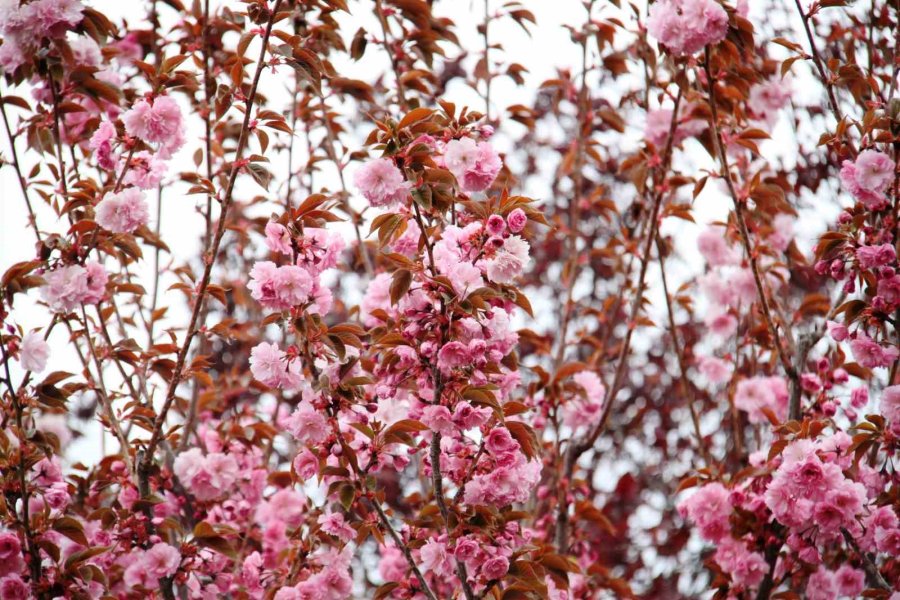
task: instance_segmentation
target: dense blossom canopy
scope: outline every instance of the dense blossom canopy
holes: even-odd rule
[[[0,0],[0,111],[4,125],[0,185],[15,218],[3,219],[0,287],[2,422],[0,426],[0,598],[498,599],[689,598],[900,598],[900,265],[898,259],[900,112],[895,2],[709,0],[571,1],[580,20],[567,25],[576,62],[561,61],[544,82],[533,75],[556,56],[516,56],[514,39],[546,32],[538,3],[479,0],[473,5],[446,0],[145,0],[120,21],[85,0]]]

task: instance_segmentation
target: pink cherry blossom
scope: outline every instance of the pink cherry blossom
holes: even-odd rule
[[[879,210],[886,202],[884,191],[888,185],[893,180],[895,167],[894,163],[886,154],[873,150],[865,150],[859,154],[854,162],[844,161],[840,174],[841,181],[845,187],[855,199],[861,202],[870,210]]]
[[[354,178],[355,185],[372,206],[378,207],[391,205],[403,202],[407,197],[411,184],[405,181],[403,174],[390,158],[380,158],[371,160],[358,169]]]
[[[304,401],[300,403],[292,414],[288,422],[288,428],[292,435],[299,441],[308,445],[314,445],[323,442],[327,437],[329,433],[328,423],[323,415],[307,402]]]
[[[150,152],[142,151],[134,154],[129,163],[129,167],[125,172],[123,183],[126,185],[132,185],[144,190],[154,190],[159,186],[168,169],[167,163],[156,154]]]
[[[648,31],[652,35],[673,54],[680,55],[694,54],[709,44],[716,44],[724,38],[728,30],[728,15],[720,4],[714,0],[660,0],[651,5],[647,22]]]
[[[173,468],[175,474],[190,493],[201,501],[212,500],[228,492],[237,479],[239,474],[237,462],[230,454],[214,453],[204,456],[202,451],[198,448],[192,448],[179,454],[175,460]]]
[[[293,265],[277,266],[272,262],[266,260],[255,263],[250,272],[251,280],[248,284],[252,297],[268,308],[278,310],[286,310],[292,307],[306,303],[310,298],[315,281],[305,269]]]
[[[83,265],[72,265],[58,268],[44,275],[46,283],[41,289],[41,294],[43,298],[55,312],[67,312],[71,311],[82,303],[89,304],[97,304],[103,297],[108,279],[107,273],[99,263],[91,261]]]
[[[882,392],[880,403],[880,412],[891,424],[900,424],[900,385],[893,385],[885,388]]]
[[[251,350],[250,361],[250,370],[255,379],[270,387],[292,390],[298,389],[302,383],[299,360],[288,360],[286,353],[280,350],[276,344],[261,342]]]
[[[95,152],[98,163],[101,168],[109,170],[115,170],[117,159],[112,150],[112,144],[116,140],[117,134],[115,127],[111,122],[103,120],[89,140],[89,148]]]
[[[703,376],[711,383],[715,385],[721,384],[730,380],[733,372],[733,364],[722,359],[710,356],[699,357],[698,364],[698,369]]]
[[[760,423],[769,422],[763,410],[768,409],[777,418],[782,419],[786,417],[788,401],[788,390],[784,379],[780,377],[764,377],[759,376],[742,380],[737,385],[734,397],[734,403],[737,408],[748,413],[749,420],[753,423]]]
[[[266,224],[265,231],[265,242],[270,251],[290,255],[292,254],[291,237],[287,228],[277,222],[271,221]]]
[[[523,209],[517,208],[511,211],[507,217],[507,224],[510,230],[514,233],[518,233],[522,232],[527,224],[528,219]]]
[[[713,267],[728,265],[732,265],[740,262],[740,252],[730,245],[725,236],[725,232],[723,228],[709,226],[698,236],[697,243],[699,251],[709,265]]]
[[[451,141],[446,146],[444,158],[447,167],[456,178],[462,190],[469,193],[482,191],[489,187],[496,177],[502,165],[499,157],[489,142],[477,142],[469,137]]]
[[[169,544],[163,543],[157,543],[148,550],[143,557],[143,563],[149,575],[156,578],[169,577],[175,574],[181,561],[181,556],[178,550]]]
[[[868,337],[865,333],[859,332],[855,339],[850,342],[851,351],[855,360],[861,365],[867,368],[886,367],[891,365],[898,357],[898,349],[892,346],[882,346]]]
[[[158,144],[161,158],[169,158],[185,144],[185,129],[181,110],[175,100],[168,96],[159,96],[150,101],[143,99],[135,103],[132,108],[122,115],[122,120],[129,135],[136,137],[150,144]]]
[[[22,341],[20,352],[20,363],[23,369],[37,373],[42,372],[46,367],[47,362],[50,356],[50,347],[41,335],[35,332],[32,332],[25,335]]]
[[[497,283],[511,283],[522,271],[529,262],[529,244],[519,236],[514,235],[505,239],[502,248],[495,253],[493,257],[487,260],[486,274],[490,280]]]
[[[105,195],[95,208],[96,220],[100,226],[114,233],[132,233],[138,228],[147,224],[149,220],[149,211],[143,194],[140,190],[133,188],[128,188],[118,193]]]

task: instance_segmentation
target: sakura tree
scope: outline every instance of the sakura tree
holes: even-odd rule
[[[900,598],[900,266],[898,262],[900,115],[897,3],[835,0],[478,1],[374,0],[152,0],[123,6],[101,0],[0,0],[0,113],[3,121],[1,270],[0,598],[526,599],[649,598]]]

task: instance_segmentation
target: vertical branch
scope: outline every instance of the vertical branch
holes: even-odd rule
[[[16,145],[16,136],[11,127],[5,107],[2,91],[0,91],[0,111],[9,142],[13,168],[18,180],[26,206],[29,217],[29,224],[39,242],[43,241],[37,225],[36,218],[29,196],[27,183],[22,172],[17,150]]]
[[[659,215],[664,189],[661,181],[655,181],[664,178],[669,166],[683,91],[680,87],[675,99],[668,137],[660,170],[654,172],[655,187],[640,259],[640,267],[636,290],[630,310],[626,333],[619,352],[613,381],[606,394],[600,418],[596,426],[580,441],[572,440],[565,455],[563,476],[566,486],[571,479],[578,457],[592,447],[605,428],[610,416],[614,401],[624,381],[624,375],[632,337],[638,315],[641,309],[646,285],[646,274],[652,253],[652,246],[656,238],[659,224]],[[558,506],[555,539],[558,552],[565,553],[568,547],[568,518],[567,507],[564,502]]]
[[[375,0],[375,11],[381,27],[383,38],[383,45],[388,54],[395,77],[397,88],[397,97],[400,107],[405,111],[409,111],[409,105],[406,96],[405,86],[402,80],[399,62],[393,50],[390,46],[391,42],[390,37],[390,27],[383,10],[381,0]]]
[[[564,358],[568,331],[574,308],[573,303],[574,288],[578,275],[577,239],[580,235],[578,224],[578,208],[583,180],[583,163],[585,151],[586,135],[590,136],[590,129],[585,133],[588,96],[586,79],[588,68],[588,42],[586,34],[581,40],[582,59],[581,84],[577,99],[576,123],[577,127],[575,152],[572,181],[573,189],[568,205],[567,253],[570,263],[564,271],[568,270],[567,286],[558,346],[554,364],[555,370],[560,367]],[[586,7],[589,22],[594,0],[590,0]]]
[[[184,375],[185,362],[193,340],[199,328],[201,314],[219,247],[226,228],[228,211],[231,205],[237,176],[242,166],[241,157],[246,146],[249,135],[249,125],[258,87],[262,72],[265,67],[265,58],[271,33],[283,0],[277,0],[272,10],[264,33],[256,70],[246,102],[245,111],[233,162],[222,202],[220,218],[206,258],[204,272],[200,283],[184,341],[177,355],[176,363],[163,405],[155,420],[152,433],[139,466],[139,478],[146,486],[153,460],[154,452],[162,436],[162,432],[168,412],[174,402],[176,391]]]
[[[672,297],[669,292],[666,274],[664,250],[661,237],[657,234],[656,241],[657,255],[660,267],[661,278],[666,304],[670,336],[672,340],[672,346],[675,351],[679,368],[679,380],[685,400],[688,406],[691,417],[697,444],[697,448],[701,455],[704,464],[709,465],[710,461],[707,448],[704,443],[699,420],[695,405],[695,398],[692,385],[688,381],[686,362],[675,321],[672,303]]]
[[[56,146],[56,156],[59,168],[59,179],[63,196],[66,202],[68,201],[68,192],[66,176],[66,167],[62,149],[62,140],[59,109],[60,98],[56,82],[53,78],[52,74],[48,74],[48,80],[51,90],[53,105],[53,124]]]
[[[361,234],[359,216],[349,204],[350,195],[347,189],[344,174],[344,166],[337,154],[335,148],[337,141],[332,128],[324,96],[320,92],[319,97],[322,107],[322,116],[327,138],[323,143],[328,157],[332,162],[337,170],[342,192],[341,202],[344,209],[351,218],[360,253],[368,277],[374,276],[373,264]]]
[[[837,99],[833,84],[825,70],[824,63],[817,47],[810,23],[810,17],[804,10],[799,0],[795,0],[795,4],[800,15],[808,42],[810,46],[811,55],[820,79],[826,90],[829,106],[834,117],[839,125],[843,119]],[[852,154],[856,154],[855,146],[852,141],[846,140]],[[707,47],[707,62],[708,60],[709,51]]]
[[[9,392],[14,411],[18,437],[20,441],[19,456],[16,466],[22,502],[22,519],[25,536],[27,557],[30,571],[32,590],[36,589],[42,572],[40,552],[36,544],[30,521],[30,494],[27,480],[25,460],[25,450],[28,443],[24,435],[24,410],[17,391],[13,386],[9,366],[9,359],[5,343],[0,343],[0,347],[5,373],[5,382]],[[40,591],[37,596],[42,600],[50,597],[46,591]]]
[[[710,121],[714,141],[722,171],[721,175],[725,181],[730,196],[733,202],[741,240],[749,261],[759,299],[760,307],[768,330],[773,339],[778,358],[791,383],[791,396],[788,419],[795,420],[800,418],[800,385],[799,376],[795,367],[792,363],[788,351],[784,348],[780,332],[773,319],[769,305],[768,294],[764,287],[757,255],[752,246],[744,212],[745,206],[736,191],[731,177],[730,166],[718,122],[718,112],[715,94],[715,81],[710,66],[710,52],[707,46],[704,63],[707,82],[708,99],[711,111]]]
[[[113,410],[112,401],[104,382],[102,365],[93,344],[88,326],[88,320],[85,308],[82,303],[81,308],[85,337],[90,355],[93,360],[97,372],[96,385],[99,386],[100,400],[111,428],[120,443],[123,460],[131,473],[132,465],[130,453],[130,445]],[[86,373],[90,376],[91,371],[86,359],[80,353]]]
[[[490,0],[484,0],[484,21],[483,25],[484,31],[483,35],[484,45],[485,86],[485,92],[484,96],[485,104],[485,119],[489,124],[491,120],[490,114],[491,108],[491,89],[492,75],[489,56],[490,45],[489,40],[489,28],[491,20],[489,10]]]

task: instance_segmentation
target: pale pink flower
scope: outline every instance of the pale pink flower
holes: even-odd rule
[[[885,190],[894,177],[895,164],[886,154],[873,150],[865,150],[859,154],[854,162],[844,160],[840,174],[841,182],[856,200],[861,201],[869,210],[880,210],[886,203]]]
[[[898,349],[892,346],[882,346],[860,331],[856,338],[850,342],[851,351],[855,360],[864,367],[869,368],[886,367],[891,365],[898,358]]]
[[[507,217],[507,224],[510,230],[514,233],[519,233],[524,229],[527,224],[528,219],[526,214],[523,209],[517,208],[511,211]]]
[[[724,230],[720,227],[709,226],[697,237],[697,245],[701,254],[709,265],[713,267],[736,264],[740,262],[740,252],[731,246],[726,239]]]
[[[450,280],[454,289],[460,297],[465,297],[470,293],[484,286],[484,281],[481,270],[469,262],[464,261],[452,265],[445,273]]]
[[[263,503],[259,505],[256,514],[257,520],[261,523],[267,523],[274,520],[282,521],[289,527],[294,528],[300,525],[306,512],[306,497],[300,490],[285,488],[277,491]]]
[[[307,302],[314,286],[314,282],[308,271],[300,267],[289,265],[280,267],[269,261],[256,262],[250,272],[251,281],[247,284],[252,297],[268,308],[278,310],[286,310],[290,308]]]
[[[806,598],[809,600],[833,600],[839,596],[834,574],[823,566],[820,566],[817,571],[808,578],[806,588]]]
[[[491,185],[498,173],[502,164],[498,155],[489,142],[477,142],[470,138],[463,138],[458,140],[451,140],[446,147],[444,157],[445,163],[448,169],[454,175],[462,190],[469,193],[482,191]]]
[[[168,169],[167,162],[159,158],[157,154],[143,151],[134,154],[131,159],[130,164],[123,179],[123,183],[127,185],[132,185],[144,190],[156,189],[160,184]]]
[[[712,542],[719,542],[728,535],[730,528],[728,519],[732,511],[732,507],[729,500],[729,492],[721,483],[713,482],[701,487],[683,501],[679,503],[677,507],[680,514],[694,522],[701,536],[706,540]]]
[[[343,514],[338,512],[333,512],[328,514],[322,515],[318,518],[318,523],[320,524],[323,531],[346,542],[354,538],[357,532],[346,522]]]
[[[780,214],[774,217],[772,224],[773,229],[772,233],[768,236],[767,240],[772,247],[782,252],[786,251],[790,243],[794,236],[794,224],[795,220],[793,216],[786,214]]]
[[[573,375],[573,380],[581,387],[584,392],[583,398],[580,394],[563,404],[563,421],[568,427],[575,429],[592,426],[597,422],[602,415],[602,411],[606,390],[598,375],[592,371],[581,371]]]
[[[900,424],[900,385],[894,385],[884,388],[882,394],[880,404],[880,412],[891,424]]]
[[[894,179],[894,161],[885,154],[874,150],[864,150],[858,155],[855,162],[856,170],[856,181],[862,188],[876,192],[885,190]]]
[[[389,312],[391,308],[390,297],[390,288],[392,281],[392,275],[389,273],[380,273],[373,278],[369,282],[362,300],[360,304],[360,313],[363,323],[369,327],[376,325],[379,321],[372,313],[378,310]]]
[[[155,578],[171,577],[177,571],[181,561],[181,556],[179,551],[171,545],[164,543],[157,543],[148,550],[143,557],[143,562],[150,575]]]
[[[706,45],[719,43],[728,32],[728,15],[722,6],[714,0],[659,0],[651,5],[647,22],[647,30],[674,55],[690,55],[702,50]]]
[[[428,405],[422,410],[421,422],[433,431],[446,435],[451,435],[457,430],[456,426],[447,407],[439,405]]]
[[[358,169],[354,177],[354,182],[356,186],[373,207],[388,206],[405,201],[408,194],[411,184],[405,181],[403,174],[390,158],[379,158],[368,162]]]
[[[47,361],[50,355],[50,347],[41,335],[35,332],[32,332],[25,335],[22,341],[20,349],[20,363],[23,369],[37,373],[42,372],[46,367]]]
[[[755,85],[751,89],[747,105],[752,114],[758,119],[765,122],[771,126],[776,122],[778,111],[790,102],[792,91],[789,83],[777,77]]]
[[[474,408],[469,402],[458,402],[454,410],[452,418],[454,424],[464,431],[483,425],[490,417],[492,413],[491,409],[487,407]]]
[[[228,493],[238,478],[239,470],[238,464],[232,456],[220,453],[212,453],[205,457],[199,448],[193,448],[179,454],[174,461],[173,469],[175,474],[189,492],[201,501],[212,500]]]
[[[845,325],[830,320],[826,322],[827,332],[832,339],[837,342],[843,342],[849,335],[849,331]]]
[[[519,236],[515,235],[505,238],[503,247],[496,252],[493,257],[486,261],[486,269],[488,278],[495,283],[511,283],[523,270],[530,260],[529,253],[529,244]]]
[[[291,237],[289,230],[278,222],[271,221],[266,224],[265,231],[265,243],[271,252],[281,253],[289,256],[292,254]]]
[[[41,35],[53,38],[63,37],[67,32],[81,21],[83,17],[84,5],[78,0],[36,0],[23,7],[32,23],[37,27],[36,31]]]
[[[319,465],[317,457],[310,451],[304,448],[295,458],[292,464],[295,472],[302,480],[308,480],[313,478],[318,472]]]
[[[714,310],[710,310],[704,318],[704,323],[712,333],[720,338],[727,338],[734,334],[738,326],[737,318],[729,312],[721,312]]]
[[[458,341],[452,341],[443,345],[438,353],[438,366],[443,373],[447,374],[455,368],[467,365],[471,362],[471,357],[467,346]]]
[[[291,434],[299,441],[307,445],[315,445],[325,441],[330,432],[327,421],[323,415],[319,412],[307,401],[302,401],[291,415],[288,421],[288,427]]]
[[[147,204],[141,191],[135,188],[128,188],[118,193],[105,195],[95,208],[96,221],[102,227],[114,233],[132,233],[138,228],[146,225],[149,221],[149,213]]]
[[[61,267],[44,275],[45,285],[41,287],[41,296],[49,305],[54,312],[70,312],[82,303],[89,304],[95,304],[103,298],[108,277],[107,273],[99,263],[91,261],[84,266],[78,265],[73,265]]]
[[[787,416],[788,394],[787,385],[782,377],[771,377],[757,376],[742,380],[737,384],[734,397],[734,403],[737,408],[748,413],[748,418],[751,423],[763,423],[768,422],[764,409],[771,411],[777,419],[783,419]]]
[[[129,110],[122,115],[122,120],[129,135],[139,138],[145,142],[152,144],[159,144],[159,150],[161,158],[169,158],[185,144],[185,127],[181,111],[174,99],[168,96],[157,96],[152,103],[145,99],[140,100]]]
[[[429,538],[419,551],[420,555],[421,567],[424,571],[431,571],[440,576],[446,576],[453,573],[453,568],[449,553],[447,549],[446,543]]]
[[[498,556],[488,560],[483,564],[481,574],[487,581],[500,579],[509,571],[509,560],[504,556]]]
[[[672,120],[673,110],[664,108],[650,109],[646,117],[644,135],[646,139],[660,150],[665,147],[672,127]],[[698,135],[704,131],[709,125],[705,120],[693,117],[691,113],[692,109],[689,106],[680,110],[672,143],[676,146],[685,140]]]
[[[517,452],[504,455],[512,459],[509,463],[499,464],[490,472],[474,476],[464,487],[464,501],[468,504],[492,505],[499,506],[528,500],[532,490],[540,479],[541,463],[536,460],[528,461],[522,453]]]
[[[249,361],[251,373],[255,379],[270,387],[281,388],[290,391],[298,389],[302,384],[299,360],[288,361],[286,353],[280,350],[276,344],[261,342],[252,349]]]
[[[498,426],[492,429],[484,440],[486,449],[494,455],[498,455],[519,450],[519,444],[512,436],[506,427]]]
[[[724,383],[730,380],[733,370],[733,363],[711,356],[703,356],[698,359],[698,370],[710,383],[715,385]]]
[[[896,252],[893,244],[886,243],[879,245],[867,245],[857,248],[856,255],[860,267],[864,269],[870,269],[891,264],[896,260]]]
[[[99,46],[93,39],[87,36],[79,36],[69,42],[69,46],[72,51],[74,61],[77,65],[97,68],[101,66],[103,61],[103,57]]]
[[[117,159],[112,150],[112,143],[117,139],[117,133],[114,125],[108,121],[102,121],[88,142],[88,148],[96,152],[97,161],[100,168],[108,170],[113,170],[116,166]]]
[[[417,224],[412,218],[406,221],[406,228],[402,235],[391,244],[391,251],[411,257],[415,256],[418,251],[421,235],[421,231]]]

